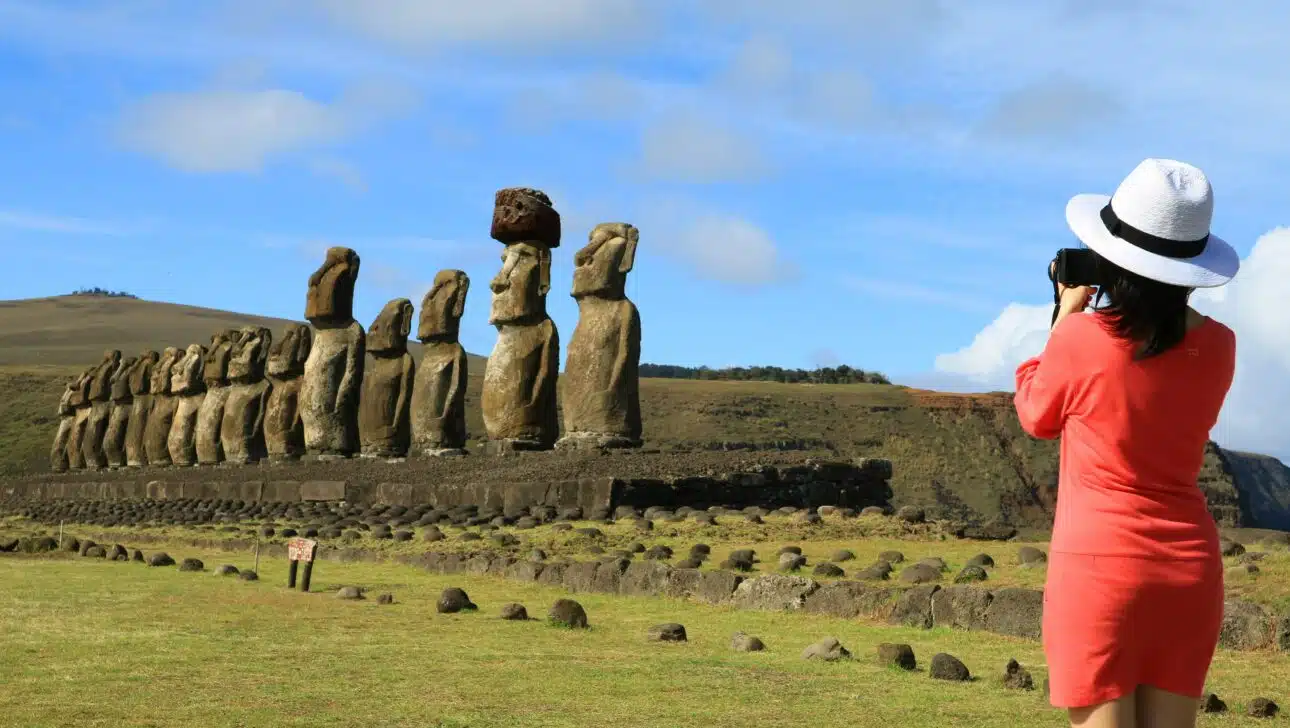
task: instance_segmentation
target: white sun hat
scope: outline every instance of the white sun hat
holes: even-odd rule
[[[1212,188],[1204,172],[1195,166],[1173,160],[1145,159],[1121,183],[1113,195],[1081,194],[1071,199],[1066,208],[1067,222],[1073,233],[1090,249],[1117,266],[1152,280],[1189,288],[1221,287],[1235,276],[1240,266],[1239,255],[1227,242],[1210,233],[1213,205]]]

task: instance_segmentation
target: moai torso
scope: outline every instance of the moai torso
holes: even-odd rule
[[[103,442],[103,449],[109,468],[122,468],[126,466],[127,460],[125,448],[128,425],[133,405],[133,395],[130,385],[131,374],[138,365],[138,358],[132,357],[121,363],[111,381],[111,412]]]
[[[545,298],[550,286],[551,250],[559,245],[560,220],[548,197],[538,190],[511,187],[496,194],[491,236],[505,245],[502,269],[490,284],[492,295],[490,322],[498,329],[498,340],[486,366],[481,402],[486,433],[497,449],[550,449],[557,439],[559,428],[556,394],[559,358],[559,334],[546,311]]]
[[[195,445],[198,464],[217,465],[225,459],[221,438],[221,430],[225,407],[229,394],[229,361],[232,349],[240,335],[238,331],[224,331],[213,336],[203,361],[203,378],[206,392],[198,412],[195,435]]]
[[[229,463],[246,464],[257,462],[267,456],[263,425],[270,385],[264,376],[267,357],[272,343],[272,334],[267,328],[255,327],[243,331],[231,356],[228,372],[230,382],[228,398],[224,409],[221,437],[226,458]]]
[[[270,384],[263,427],[267,454],[271,462],[297,460],[305,454],[304,433],[299,408],[299,398],[304,368],[311,348],[312,332],[308,326],[293,324],[288,326],[282,337],[276,339],[271,346],[266,368]]]
[[[72,393],[69,401],[73,411],[73,419],[67,445],[67,454],[70,469],[75,470],[84,469],[86,465],[85,453],[82,449],[90,419],[91,407],[89,396],[90,387],[98,367],[96,366],[85,371],[80,378],[76,391]]]
[[[135,366],[130,373],[129,384],[132,394],[131,410],[125,437],[125,452],[127,467],[141,467],[147,464],[145,441],[146,426],[152,403],[150,387],[153,370],[160,358],[156,351],[146,350],[141,353]]]
[[[171,382],[171,392],[177,399],[174,417],[168,439],[168,449],[173,466],[191,466],[196,464],[196,430],[197,416],[206,391],[202,376],[206,350],[203,345],[194,344],[189,346],[173,371]]]
[[[169,434],[174,422],[179,399],[172,391],[173,375],[181,363],[185,351],[173,347],[167,347],[153,367],[149,386],[151,399],[144,436],[144,442],[147,464],[153,466],[169,466],[172,462],[169,449]]]
[[[57,410],[59,421],[54,440],[51,448],[50,459],[51,469],[55,472],[63,472],[69,469],[68,456],[68,446],[74,426],[75,416],[75,410],[73,404],[78,392],[83,390],[85,384],[82,377],[78,377],[67,383],[59,401]]]
[[[103,361],[96,369],[90,384],[88,395],[90,402],[90,410],[88,422],[81,441],[81,451],[87,468],[100,469],[107,467],[109,463],[102,444],[107,432],[112,410],[111,396],[113,379],[121,363],[121,352],[116,349],[105,352]]]
[[[310,353],[305,365],[299,400],[299,405],[307,452],[325,458],[350,456],[359,450],[358,410],[365,355],[365,334],[363,328],[352,316],[353,291],[359,268],[359,255],[347,248],[330,248],[323,264],[310,278],[305,316],[314,326]]]
[[[569,344],[562,391],[562,404],[566,436],[561,447],[632,447],[640,445],[641,425],[639,397],[640,321],[636,307],[625,295],[626,276],[633,266],[638,237],[637,228],[623,223],[605,223],[591,231],[589,244],[575,255],[575,271],[572,295],[578,301],[580,316]]]
[[[406,349],[414,308],[408,299],[395,299],[386,304],[366,334],[366,349],[370,357],[364,368],[359,411],[359,426],[362,455],[366,457],[399,458],[406,456],[410,443],[409,411],[414,381],[415,362]]]
[[[458,341],[459,324],[469,287],[469,277],[461,270],[444,270],[437,273],[433,286],[423,299],[418,334],[423,347],[412,393],[411,416],[412,449],[415,454],[431,456],[462,453],[466,444],[465,394],[468,378],[468,365],[465,351]]]

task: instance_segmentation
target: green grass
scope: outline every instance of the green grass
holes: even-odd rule
[[[0,563],[0,713],[8,725],[33,726],[521,726],[910,726],[1062,726],[1065,718],[1046,704],[1040,692],[1009,692],[998,683],[1005,661],[1015,657],[1043,681],[1043,653],[1038,643],[982,634],[915,630],[797,614],[741,612],[671,600],[580,595],[593,627],[590,631],[555,629],[538,620],[514,624],[496,618],[502,603],[519,600],[539,619],[563,591],[485,577],[438,576],[398,565],[319,563],[312,595],[285,590],[285,561],[263,561],[259,583],[134,564],[75,558],[23,558],[4,556]],[[1283,654],[1220,652],[1211,673],[1211,686],[1237,710],[1257,695],[1286,701],[1290,667]],[[919,657],[920,671],[905,674],[875,665],[874,646],[883,641],[908,642]],[[979,679],[963,685],[932,681],[923,668],[941,650],[960,657]],[[856,655],[850,663],[820,664],[800,660],[802,648],[824,636],[835,636]],[[474,614],[437,615],[432,603],[446,586],[463,586],[481,610]],[[329,592],[350,583],[396,594],[394,606],[334,600]],[[666,646],[645,641],[647,627],[670,620],[685,624],[691,642]],[[170,549],[175,558],[198,555],[210,569],[223,562],[249,568],[249,555]],[[770,648],[766,653],[734,654],[728,640],[737,629],[761,636]],[[1229,720],[1204,718],[1202,725],[1225,725]]]

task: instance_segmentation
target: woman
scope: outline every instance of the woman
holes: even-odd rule
[[[1086,727],[1180,728],[1193,725],[1220,629],[1223,609],[1223,580],[1218,531],[1197,483],[1206,445],[1232,380],[1236,345],[1231,329],[1192,310],[1186,303],[1193,288],[1223,286],[1238,272],[1239,258],[1229,244],[1208,233],[1213,205],[1211,188],[1202,170],[1173,160],[1147,159],[1122,182],[1114,196],[1078,195],[1067,206],[1068,225],[1098,260],[1098,289],[1058,286],[1059,308],[1044,352],[1017,369],[1015,406],[1024,429],[1038,438],[1061,438],[1059,493],[1045,593],[1043,632],[1053,706],[1068,708],[1071,724]]]

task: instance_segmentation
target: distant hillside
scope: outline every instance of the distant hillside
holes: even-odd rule
[[[1058,453],[1055,442],[1031,439],[1021,430],[1008,393],[960,395],[875,384],[815,384],[646,378],[641,380],[642,410],[647,447],[668,450],[802,450],[839,458],[874,456],[891,458],[896,469],[892,483],[896,503],[924,506],[937,516],[967,519],[1001,518],[1018,525],[1048,526],[1054,508]],[[208,341],[215,330],[254,323],[279,331],[288,321],[192,307],[119,298],[79,296],[0,302],[0,476],[45,473],[48,467],[48,449],[56,427],[56,404],[66,378],[97,360],[105,348],[118,348],[129,354],[148,348]],[[1286,472],[1259,456],[1233,455],[1211,447],[1201,481],[1214,513],[1226,525],[1274,525],[1290,513]],[[474,438],[484,435],[478,404],[485,359],[471,356],[466,425]]]

